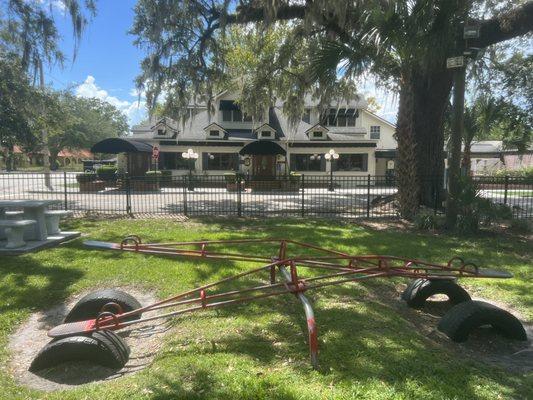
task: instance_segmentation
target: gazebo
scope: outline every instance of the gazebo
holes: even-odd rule
[[[91,151],[93,153],[116,154],[125,153],[127,158],[127,172],[132,176],[140,176],[150,169],[151,157],[153,149],[152,145],[142,142],[127,138],[108,138],[99,142],[92,146]]]

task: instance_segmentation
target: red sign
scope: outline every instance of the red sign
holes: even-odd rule
[[[152,158],[154,159],[158,159],[159,157],[159,149],[156,145],[155,147],[154,145],[152,153]]]

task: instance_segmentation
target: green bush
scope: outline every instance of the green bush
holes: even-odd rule
[[[224,178],[226,183],[229,184],[235,184],[237,180],[237,174],[235,173],[224,173]]]
[[[97,178],[97,174],[93,172],[86,172],[88,173],[84,173],[76,175],[76,179],[78,183],[83,183],[92,182],[96,180]]]
[[[99,179],[107,181],[113,180],[116,178],[117,168],[116,166],[112,165],[104,165],[100,167],[96,170]]]
[[[463,177],[461,181],[461,188],[458,200],[459,211],[456,226],[456,230],[461,233],[473,233],[478,231],[481,225],[489,226],[497,220],[508,219],[512,218],[512,211],[510,207],[502,204],[496,204],[485,198],[481,197],[474,182],[468,177]]]
[[[289,176],[289,180],[292,182],[299,182],[301,180],[301,176],[303,176],[299,173],[291,172]]]
[[[163,175],[162,171],[147,171],[145,174],[146,176],[153,177],[155,176],[159,177]]]
[[[533,178],[533,166],[528,166],[530,167],[525,167],[520,169],[514,170],[507,170],[505,169],[497,170],[490,174],[490,176],[499,177],[503,177],[507,176],[511,177],[528,178]]]

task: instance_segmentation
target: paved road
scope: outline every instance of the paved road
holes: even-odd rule
[[[305,215],[333,215],[347,217],[365,217],[367,213],[367,198],[371,201],[370,216],[396,216],[397,212],[391,202],[380,204],[379,199],[394,194],[397,189],[388,187],[371,187],[369,191],[364,187],[350,189],[344,188],[330,192],[325,188],[305,189],[305,191],[280,192],[270,191],[252,191],[248,189],[240,194],[241,215],[302,215],[302,209]],[[76,181],[76,173],[58,174],[51,174],[52,191],[46,187],[42,175],[32,174],[10,173],[0,175],[0,199],[58,199],[63,201],[62,208],[65,202],[70,210],[118,213],[127,213],[127,197],[125,191],[114,188],[108,188],[98,193],[80,193]],[[224,188],[200,188],[184,193],[182,188],[164,188],[157,192],[132,192],[130,199],[132,213],[163,213],[199,215],[239,214],[239,193],[229,192]],[[533,197],[526,197],[532,191],[524,189],[523,193],[515,191],[508,193],[507,204],[513,208],[516,216],[533,218]],[[503,194],[497,190],[483,190],[480,194],[496,203],[503,203]]]

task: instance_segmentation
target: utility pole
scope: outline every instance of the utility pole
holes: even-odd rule
[[[467,40],[479,37],[479,27],[465,25],[469,14],[465,9],[464,18],[465,22],[458,33],[457,37],[456,52],[461,55],[447,59],[447,68],[454,68],[453,111],[453,117],[448,168],[448,192],[446,202],[446,225],[449,230],[455,228],[459,211],[458,199],[461,191],[461,169],[462,141],[464,134],[464,118],[466,62],[468,58],[474,58],[478,49],[468,47]]]
[[[48,144],[48,135],[47,128],[44,126],[41,131],[42,156],[44,173],[44,177],[45,185],[49,190],[53,190],[51,183],[50,174],[50,154]],[[39,63],[40,83],[40,88],[44,96],[45,87],[44,72],[42,62],[40,59]],[[42,112],[45,113],[45,107],[43,102]]]

